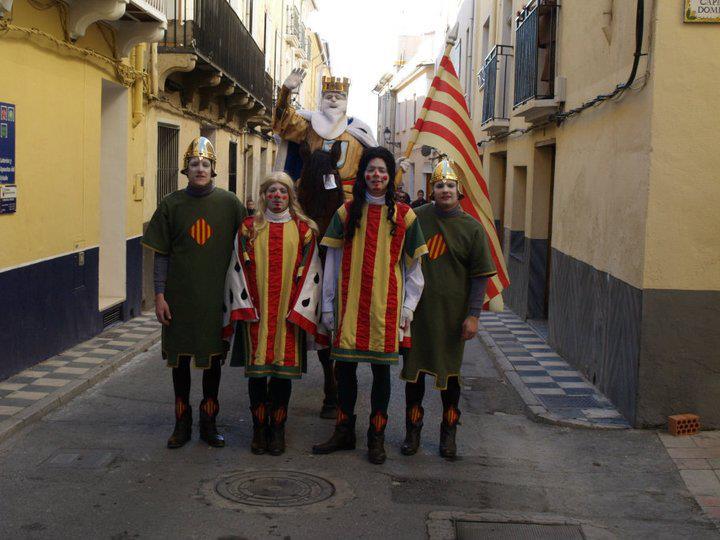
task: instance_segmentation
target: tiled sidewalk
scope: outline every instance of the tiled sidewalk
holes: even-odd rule
[[[497,366],[518,391],[530,410],[538,419],[560,425],[595,428],[629,428],[630,426],[608,399],[604,396],[576,370],[561,358],[532,327],[509,310],[502,313],[483,312],[481,316],[481,329],[479,335],[494,354]]]
[[[665,433],[659,433],[658,435],[670,456],[674,461],[688,489],[706,513],[720,528],[720,432],[702,432],[696,435],[676,437]]]
[[[43,416],[61,404],[69,400],[116,369],[139,352],[146,349],[159,339],[160,327],[154,316],[144,315],[113,327],[93,338],[0,382],[0,441],[9,436],[28,423]]]

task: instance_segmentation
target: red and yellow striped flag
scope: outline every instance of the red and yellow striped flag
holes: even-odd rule
[[[492,311],[502,311],[503,305],[501,291],[510,284],[494,221],[487,185],[481,173],[482,166],[475,138],[472,132],[469,112],[458,77],[449,55],[449,46],[443,56],[414,128],[407,154],[411,152],[413,145],[427,145],[433,147],[460,166],[465,175],[466,182],[463,186],[465,197],[461,202],[463,209],[481,223],[485,231],[497,271],[497,275],[491,278],[488,284],[486,299]]]

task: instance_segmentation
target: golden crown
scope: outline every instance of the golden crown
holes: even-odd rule
[[[328,77],[324,76],[322,79],[322,92],[341,92],[348,93],[349,89],[350,83],[349,79],[345,77],[344,78],[336,77]]]

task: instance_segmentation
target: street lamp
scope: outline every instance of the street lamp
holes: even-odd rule
[[[390,146],[399,148],[401,147],[401,143],[400,142],[396,142],[391,140],[391,132],[390,130],[387,126],[383,132],[385,143]]]

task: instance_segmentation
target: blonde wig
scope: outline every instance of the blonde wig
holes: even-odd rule
[[[260,186],[259,195],[258,208],[254,216],[255,221],[253,238],[259,230],[267,226],[267,222],[265,215],[268,205],[266,195],[267,189],[274,183],[280,183],[288,188],[289,203],[288,208],[293,219],[295,219],[305,222],[317,237],[320,233],[317,224],[304,213],[298,201],[293,182],[289,175],[282,171],[273,171],[267,175]]]

